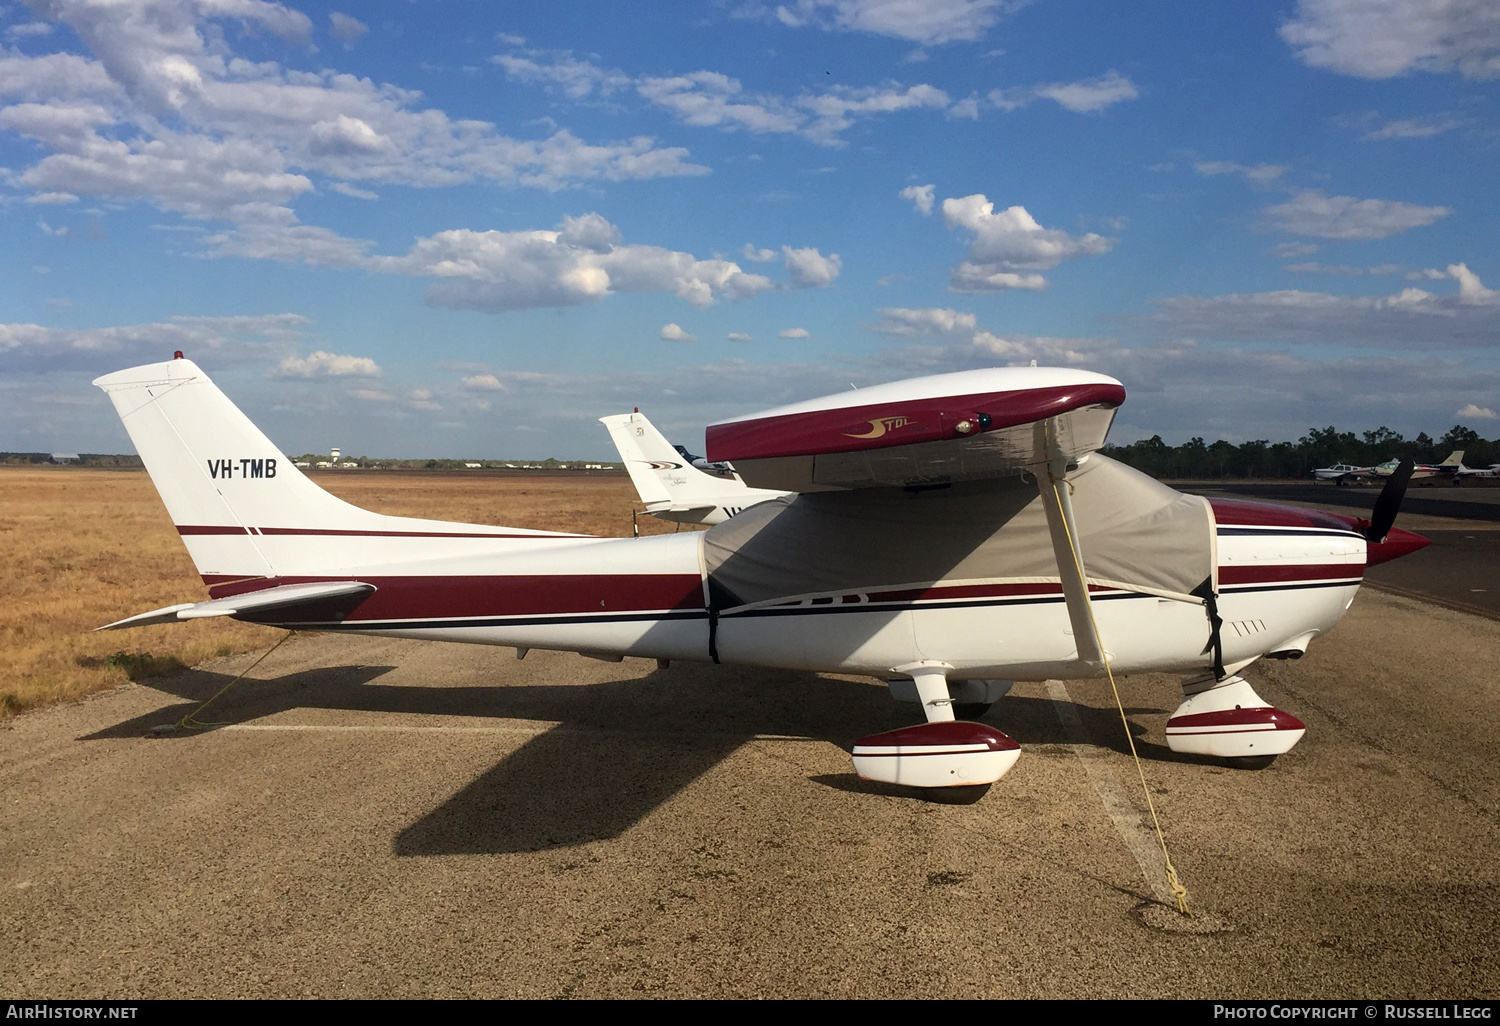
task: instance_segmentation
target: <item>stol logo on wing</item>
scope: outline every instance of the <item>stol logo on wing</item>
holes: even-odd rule
[[[910,418],[906,416],[891,416],[875,419],[865,422],[866,431],[848,430],[842,433],[846,436],[861,439],[876,439],[905,426],[910,422]]]

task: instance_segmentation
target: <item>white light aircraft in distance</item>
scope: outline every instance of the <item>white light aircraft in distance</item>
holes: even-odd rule
[[[700,470],[675,447],[638,410],[633,413],[600,418],[610,435],[648,513],[662,519],[681,523],[709,525],[717,524],[762,501],[782,497],[784,492],[750,488],[737,477],[723,477]]]
[[[1455,474],[1455,485],[1465,480],[1491,480],[1500,479],[1500,463],[1494,463],[1485,468],[1470,468],[1460,465]]]
[[[1393,475],[1368,521],[1305,509],[1182,494],[1097,452],[1126,390],[1113,378],[1069,368],[995,368],[901,381],[805,402],[708,426],[708,459],[731,461],[749,486],[785,492],[705,531],[638,538],[602,538],[380,515],[333,498],[290,464],[194,363],[180,358],[100,376],[212,597],[130,617],[109,628],[222,616],[290,628],[570,651],[610,659],[634,656],[875,676],[921,704],[925,723],[858,740],[852,758],[861,778],[977,796],[1015,763],[1020,745],[990,725],[956,719],[954,706],[990,701],[1010,682],[1164,670],[1184,673],[1184,700],[1166,724],[1171,749],[1264,765],[1304,736],[1301,721],[1263,701],[1239,672],[1260,657],[1295,657],[1338,622],[1355,597],[1366,567],[1422,547],[1428,540],[1392,527],[1406,481]]]
[[[1314,469],[1313,474],[1316,480],[1333,480],[1339,487],[1353,482],[1369,479],[1374,476],[1374,467],[1359,467],[1342,463],[1330,467]]]

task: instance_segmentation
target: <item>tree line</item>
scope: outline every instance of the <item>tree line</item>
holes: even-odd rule
[[[1363,433],[1341,432],[1332,426],[1311,429],[1295,443],[1254,440],[1236,444],[1221,440],[1209,444],[1199,436],[1175,447],[1166,444],[1159,434],[1127,445],[1106,445],[1101,452],[1157,478],[1211,479],[1280,478],[1310,478],[1313,470],[1343,463],[1370,467],[1394,458],[1411,458],[1417,462],[1438,463],[1454,450],[1465,450],[1464,463],[1470,467],[1485,467],[1500,461],[1500,439],[1486,441],[1467,426],[1455,425],[1435,440],[1423,432],[1411,440],[1384,426]]]

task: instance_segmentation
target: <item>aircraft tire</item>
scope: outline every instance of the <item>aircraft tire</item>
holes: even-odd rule
[[[952,805],[967,805],[976,803],[990,790],[991,784],[981,784],[964,786],[927,788],[923,789],[923,795],[930,803]]]

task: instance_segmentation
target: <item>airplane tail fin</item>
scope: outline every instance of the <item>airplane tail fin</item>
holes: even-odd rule
[[[699,501],[716,500],[727,492],[742,488],[738,483],[715,477],[696,468],[659,432],[643,414],[635,413],[600,418],[601,422],[606,425],[643,502],[650,506],[659,502],[690,506]]]
[[[386,516],[356,507],[326,492],[306,476],[224,394],[194,362],[181,358],[106,374],[93,382],[108,394],[201,575],[207,583],[318,572],[370,557],[376,549],[397,556],[396,546],[415,547],[422,538],[445,536],[461,525]],[[516,529],[481,527],[475,530],[509,537],[547,534]]]
[[[1449,467],[1457,467],[1461,465],[1465,454],[1465,450],[1455,450],[1438,466]]]

